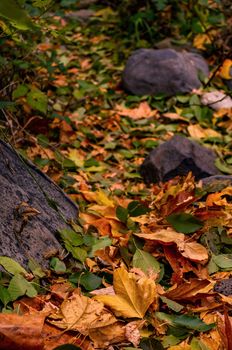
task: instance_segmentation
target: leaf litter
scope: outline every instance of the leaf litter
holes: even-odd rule
[[[39,79],[32,84],[20,84],[12,95],[24,112],[30,127],[26,128],[24,145],[18,141],[18,147],[26,146],[23,151],[64,189],[80,207],[79,225],[73,225],[73,231],[60,231],[60,237],[69,255],[52,257],[51,269],[45,273],[31,261],[30,275],[14,262],[4,257],[0,257],[0,263],[9,274],[2,274],[0,289],[0,298],[2,310],[0,317],[1,348],[14,349],[53,349],[63,344],[73,344],[78,349],[113,349],[116,343],[116,349],[231,350],[231,316],[229,311],[232,304],[232,296],[215,287],[221,282],[231,278],[232,260],[232,221],[231,186],[211,192],[196,183],[191,174],[184,178],[175,178],[164,184],[158,184],[148,188],[143,184],[138,170],[147,153],[161,142],[167,140],[175,133],[181,133],[206,143],[211,143],[223,160],[224,169],[231,171],[231,154],[228,145],[231,140],[231,113],[222,111],[213,112],[193,105],[198,99],[197,93],[189,96],[177,97],[174,103],[170,98],[161,100],[128,96],[120,90],[119,81],[123,62],[113,54],[121,49],[126,55],[130,53],[126,43],[117,41],[117,30],[110,36],[106,30],[111,30],[112,10],[103,8],[95,15],[95,20],[85,27],[68,22],[58,15],[48,20],[49,40],[37,44],[38,57],[34,65]],[[202,46],[208,38],[198,34],[194,40],[197,47]],[[47,112],[49,117],[41,133],[38,120]],[[55,58],[54,64],[49,61],[52,54]],[[32,116],[38,123],[29,123]],[[61,36],[56,37],[54,30]]]

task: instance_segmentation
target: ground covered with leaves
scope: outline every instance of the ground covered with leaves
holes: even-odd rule
[[[226,110],[214,111],[200,103],[201,90],[187,95],[142,97],[130,96],[122,90],[120,79],[127,57],[137,47],[151,47],[149,40],[139,37],[139,30],[130,38],[119,24],[121,20],[116,8],[92,5],[94,15],[86,22],[75,19],[75,7],[68,7],[64,4],[54,13],[49,12],[39,19],[43,34],[33,37],[34,45],[25,57],[24,53],[28,41],[20,42],[16,32],[14,40],[8,39],[0,59],[12,80],[6,84],[13,99],[1,101],[4,120],[0,125],[5,137],[25,156],[30,159],[55,181],[79,205],[78,225],[73,223],[73,230],[59,231],[60,239],[66,249],[63,255],[50,257],[50,270],[44,272],[34,261],[30,263],[30,275],[21,267],[4,257],[0,257],[0,263],[8,272],[1,273],[0,290],[1,311],[0,330],[5,342],[0,348],[35,349],[53,349],[62,344],[73,344],[62,349],[110,349],[231,350],[232,317],[230,313],[232,302],[232,282],[225,283],[231,277],[232,265],[232,187],[220,185],[204,187],[190,174],[184,178],[175,178],[164,184],[145,185],[139,173],[139,168],[149,151],[175,134],[185,135],[214,150],[218,157],[216,163],[219,169],[231,175],[232,156],[231,151],[232,111]],[[211,48],[210,35],[195,32],[193,43],[198,48]],[[218,73],[205,89],[227,89]],[[218,57],[213,53],[207,60],[214,68]],[[3,98],[6,93],[5,86],[1,91]],[[164,18],[168,18],[168,8]]]

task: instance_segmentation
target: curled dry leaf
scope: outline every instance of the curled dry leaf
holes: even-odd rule
[[[54,314],[50,316],[54,320],[50,320],[50,322],[60,328],[68,330],[74,330],[87,335],[91,329],[99,328],[114,324],[117,321],[111,313],[105,309],[103,303],[93,299],[91,299],[78,293],[78,291],[75,291],[70,298],[67,299],[62,303],[58,314]]]
[[[182,283],[183,284],[179,285],[174,289],[172,289],[163,294],[166,297],[173,300],[193,300],[201,298],[203,294],[208,294],[213,288],[213,283],[205,279],[206,280],[195,279],[191,279],[190,281]]]
[[[149,307],[154,301],[157,295],[156,286],[153,280],[145,277],[138,279],[135,274],[129,273],[122,267],[114,271],[114,280],[113,285],[116,295],[99,295],[94,298],[97,300],[103,302],[106,306],[110,307],[117,316],[121,316],[127,318],[133,317],[138,318],[143,318],[146,312]]]
[[[176,244],[179,251],[181,255],[193,261],[205,263],[208,259],[208,253],[205,247],[200,244],[196,242],[185,242],[185,235],[177,232],[171,228],[163,229],[155,231],[157,232],[135,234],[139,237],[149,240],[161,243],[161,244],[166,245]]]

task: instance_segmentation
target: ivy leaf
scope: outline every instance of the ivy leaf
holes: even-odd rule
[[[201,228],[202,228],[203,224],[200,220],[193,216],[193,215],[185,213],[176,213],[178,214],[173,214],[167,217],[166,219],[172,226],[177,232],[186,233],[186,234],[195,232]]]

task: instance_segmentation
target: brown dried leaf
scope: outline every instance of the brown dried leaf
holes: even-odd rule
[[[189,300],[198,299],[202,297],[202,294],[207,294],[212,290],[213,286],[211,282],[207,280],[193,279],[192,278],[189,282],[185,282],[173,289],[163,294],[166,297],[173,300]]]
[[[144,118],[149,118],[154,116],[158,113],[157,110],[153,110],[153,112],[150,107],[146,101],[145,102],[141,102],[137,108],[131,109],[125,107],[120,105],[116,105],[116,110],[119,115],[127,116],[131,118],[132,119],[136,120]]]
[[[178,249],[181,254],[182,255],[186,258],[187,258],[196,262],[205,263],[207,262],[208,258],[208,252],[206,248],[200,244],[196,242],[181,242],[179,243],[178,244]]]
[[[60,328],[70,330],[75,330],[83,334],[88,334],[90,329],[99,328],[111,325],[117,321],[110,312],[104,309],[103,303],[93,299],[91,299],[82,295],[77,291],[75,291],[70,298],[66,299],[61,305],[60,310],[58,314],[51,315],[51,318],[60,318],[57,320],[51,320],[50,322]]]

